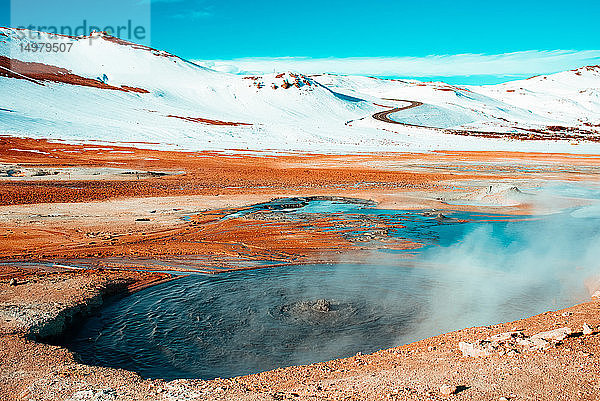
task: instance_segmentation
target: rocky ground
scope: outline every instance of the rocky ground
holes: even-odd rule
[[[164,274],[123,271],[91,271],[19,272],[2,267],[0,285],[0,394],[3,400],[324,400],[356,399],[409,400],[471,399],[506,400],[597,400],[600,390],[600,299],[555,312],[549,312],[516,322],[466,329],[368,355],[359,354],[350,358],[288,368],[233,379],[164,381],[142,379],[134,373],[121,370],[83,365],[68,350],[37,341],[44,337],[58,335],[71,324],[100,306],[108,296],[128,293],[170,279]]]
[[[531,214],[555,211],[579,201],[548,196],[532,196],[519,190],[556,183],[596,181],[600,170],[600,157],[590,156],[479,152],[439,152],[426,154],[336,155],[289,155],[167,152],[103,146],[73,145],[28,139],[0,137],[0,165],[8,166],[0,176],[0,259],[26,261],[57,259],[191,255],[207,259],[214,269],[233,268],[227,260],[270,260],[278,262],[330,261],[340,249],[348,250],[368,246],[367,241],[351,241],[347,235],[329,230],[335,219],[316,221],[287,221],[272,214],[265,223],[265,215],[254,214],[242,219],[221,220],[226,211],[275,198],[306,196],[341,196],[376,201],[380,209],[429,209],[434,217],[446,210],[460,210],[506,214]],[[387,247],[410,248],[413,243],[394,243],[384,236],[385,227],[376,223],[372,231],[362,238],[382,240]],[[53,173],[49,175],[30,174],[40,171]],[[106,165],[119,167],[106,170]]]
[[[234,379],[161,381],[144,380],[132,372],[82,365],[68,350],[39,341],[59,334],[101,305],[107,297],[125,294],[171,279],[170,275],[139,272],[129,258],[191,255],[210,271],[256,267],[256,260],[271,260],[282,264],[330,261],[342,251],[347,260],[359,259],[372,247],[411,249],[419,243],[392,241],[387,237],[385,221],[338,221],[335,217],[288,219],[275,212],[251,214],[243,218],[222,219],[224,213],[274,198],[308,196],[340,196],[376,201],[379,208],[427,210],[432,219],[442,219],[447,211],[460,210],[519,215],[553,212],[583,200],[532,194],[528,189],[555,183],[598,182],[600,156],[588,156],[477,152],[436,152],[428,154],[332,155],[256,155],[162,152],[129,148],[75,145],[15,138],[0,138],[0,311],[0,400],[191,400],[380,399],[597,400],[600,393],[600,301],[594,300],[562,311],[550,312],[516,322],[462,330],[389,350],[305,366],[292,367]],[[91,266],[131,268],[127,270],[68,270],[59,262],[71,259],[89,261]],[[350,236],[342,230],[330,230],[347,224],[350,231],[364,224],[372,228],[361,237]]]

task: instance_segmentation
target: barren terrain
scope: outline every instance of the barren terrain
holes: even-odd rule
[[[225,270],[255,268],[264,260],[278,265],[336,261],[342,251],[346,259],[358,262],[373,248],[418,249],[421,244],[410,237],[400,240],[385,233],[394,226],[384,220],[344,219],[334,215],[314,220],[290,220],[273,213],[255,213],[236,217],[235,212],[275,198],[336,197],[375,201],[380,208],[428,211],[433,216],[460,210],[528,217],[560,210],[585,201],[552,194],[539,196],[541,187],[564,183],[598,183],[600,159],[597,155],[471,152],[336,155],[278,154],[239,152],[177,152],[142,150],[132,147],[78,145],[59,142],[4,137],[0,139],[0,264],[0,393],[3,399],[85,400],[140,399],[268,399],[511,399],[595,400],[600,389],[599,302],[595,300],[563,311],[547,313],[517,322],[471,328],[373,354],[268,372],[235,379],[160,381],[143,380],[133,372],[81,365],[66,349],[37,342],[38,338],[57,335],[102,304],[103,295],[125,294],[172,278],[164,273],[141,273],[136,268],[148,269],[147,260],[164,257],[194,257],[188,269],[214,273]],[[518,331],[510,345],[503,344],[485,357],[466,357],[459,349],[459,341],[474,343],[497,334]],[[523,342],[534,334],[564,327],[570,328],[571,334],[538,350],[512,344],[518,339]],[[350,237],[347,233],[361,229],[365,238]],[[91,270],[72,270],[64,266],[88,265]],[[177,269],[161,264],[161,270]],[[589,294],[598,289],[592,282]]]
[[[5,400],[37,399],[42,400],[112,400],[116,399],[147,400],[197,400],[204,399],[227,400],[342,399],[378,399],[435,400],[446,399],[539,400],[596,400],[600,385],[600,334],[600,304],[598,300],[573,307],[563,311],[551,312],[520,321],[469,329],[366,355],[305,366],[287,368],[234,379],[161,381],[157,380],[143,380],[133,372],[81,365],[70,352],[59,347],[35,342],[35,336],[56,334],[73,318],[77,319],[101,305],[101,294],[132,291],[149,282],[157,282],[167,277],[156,274],[112,271],[42,272],[33,271],[18,274],[18,286],[10,287],[7,278],[15,274],[3,268],[3,277],[0,282],[0,307],[1,321],[0,360],[2,364],[0,379],[0,392]],[[509,344],[483,357],[464,356],[459,349],[459,342],[475,343],[498,334],[517,332],[525,339],[558,328],[568,328],[573,333],[556,342],[548,341],[547,348],[538,350]]]

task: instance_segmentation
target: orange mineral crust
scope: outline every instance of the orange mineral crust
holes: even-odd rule
[[[543,210],[527,201],[493,205],[487,208],[467,204],[449,204],[445,200],[482,191],[498,182],[529,186],[547,182],[583,181],[598,182],[600,157],[596,155],[541,154],[494,152],[451,152],[341,155],[252,153],[239,151],[225,152],[178,152],[140,149],[131,145],[99,144],[68,144],[43,140],[3,137],[0,141],[0,235],[0,257],[4,259],[147,257],[194,255],[220,260],[240,258],[290,264],[334,260],[341,251],[365,251],[382,248],[408,250],[422,247],[419,239],[389,237],[386,231],[395,228],[394,223],[382,220],[366,222],[353,216],[325,215],[311,219],[285,220],[257,215],[227,218],[227,214],[251,204],[266,202],[274,198],[310,196],[340,196],[374,201],[380,208],[454,210],[526,215],[562,206],[560,202],[546,202]],[[228,267],[216,262],[217,268]]]

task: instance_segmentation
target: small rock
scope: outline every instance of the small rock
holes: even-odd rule
[[[446,385],[442,385],[439,390],[440,394],[447,396],[458,393],[457,392],[458,388],[457,386],[445,384]]]
[[[472,357],[480,357],[492,355],[494,351],[493,346],[492,348],[491,343],[483,341],[478,341],[480,342],[474,344],[466,342],[459,342],[459,349],[463,354],[463,356]]]
[[[563,327],[549,331],[543,332],[538,333],[532,336],[531,339],[542,339],[547,341],[558,342],[562,341],[572,333],[571,329],[567,327]]]
[[[18,283],[16,278],[11,278],[11,279],[9,283],[10,286],[17,286]]]
[[[593,331],[590,326],[586,323],[584,323],[583,326],[583,335],[589,335],[593,333]]]
[[[542,338],[538,337],[530,337],[532,338],[517,339],[517,344],[528,348],[532,350],[544,350],[550,348],[550,343]]]
[[[573,314],[570,312],[565,312],[561,314],[563,315],[561,316],[566,317],[570,316]]]
[[[550,343],[542,338],[531,338],[531,341],[533,345],[532,349],[533,348],[540,349],[540,350],[544,350],[548,348],[550,348]]]

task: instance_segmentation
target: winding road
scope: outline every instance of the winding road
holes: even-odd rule
[[[468,136],[492,138],[504,138],[522,140],[562,140],[585,141],[600,142],[600,136],[593,132],[587,132],[580,130],[573,132],[563,132],[559,133],[546,130],[546,131],[527,128],[521,128],[522,132],[505,132],[479,131],[466,129],[444,128],[434,127],[395,121],[389,118],[389,115],[401,111],[406,110],[424,105],[424,102],[400,99],[390,99],[386,98],[381,100],[404,102],[410,103],[409,105],[388,110],[376,113],[371,116],[375,119],[383,122],[412,127],[427,128],[449,134]],[[517,127],[511,127],[516,129]]]
[[[404,102],[411,103],[408,105],[403,107],[395,108],[386,111],[378,112],[372,116],[377,120],[382,121],[387,123],[391,123],[405,125],[412,125],[392,120],[388,116],[391,114],[401,111],[406,110],[424,105],[422,102],[409,100],[397,99],[382,99],[384,100]]]

